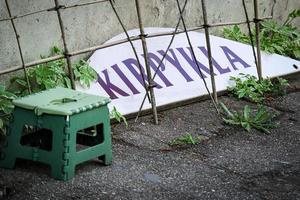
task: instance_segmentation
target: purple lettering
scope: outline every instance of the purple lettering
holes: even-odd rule
[[[215,65],[215,67],[219,72],[221,74],[227,73],[231,71],[229,68],[230,67],[224,68],[222,68],[216,61],[212,56],[212,63],[214,67]],[[206,57],[208,58],[208,52],[206,48],[204,47],[199,47],[199,48]]]
[[[114,70],[124,82],[132,92],[134,94],[138,94],[140,93],[128,79],[125,74],[121,71],[117,64],[116,64],[112,66],[112,70],[113,68]]]
[[[244,68],[252,67],[248,64],[238,56],[226,46],[220,46],[222,49],[228,60],[231,64],[234,70],[237,70],[238,69],[235,64],[235,63],[239,63],[244,66]]]
[[[114,91],[118,93],[123,96],[129,96],[129,94],[128,94],[119,88],[115,85],[111,83],[108,75],[107,69],[103,70],[102,73],[103,73],[105,77],[105,81],[101,79],[101,78],[98,73],[98,82],[100,85],[106,92],[110,97],[112,99],[114,99],[119,98],[114,94],[113,90]]]
[[[167,54],[166,53],[165,59],[169,61],[183,76],[187,82],[193,81],[193,80],[184,70],[181,65],[176,56],[176,54],[175,54],[173,49],[169,49],[170,54],[171,52],[172,57]],[[161,50],[157,52],[163,56],[165,53],[165,51]]]
[[[156,71],[157,75],[162,80],[166,86],[166,87],[173,86],[173,85],[164,75],[161,71],[161,69],[165,69],[165,66],[162,62],[160,69],[157,70],[158,66],[157,66],[160,62],[160,58],[154,54],[149,52],[148,54],[149,64],[151,68],[155,71]],[[153,62],[156,61],[157,65]]]
[[[137,60],[133,59],[134,58],[131,58],[127,59],[123,61],[122,61],[125,65],[135,77],[140,83],[141,85],[145,87],[143,81],[142,76],[135,68],[135,66],[138,70],[138,64]],[[141,65],[142,72],[144,76],[146,82],[148,79],[148,78],[142,66]],[[153,80],[153,85],[154,83],[155,87],[159,89],[163,87],[161,86],[155,82]]]
[[[210,74],[210,72],[208,68],[198,61],[193,58],[191,49],[190,47],[186,48],[190,51],[190,56],[185,52],[183,48],[176,48],[189,64],[194,70],[196,73],[200,74],[198,67],[199,66],[200,70],[202,69],[204,71],[208,74]],[[203,73],[203,77],[206,78],[206,77]],[[198,64],[198,66],[196,65]],[[196,63],[197,61],[197,64]]]

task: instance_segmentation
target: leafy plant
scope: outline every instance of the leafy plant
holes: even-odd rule
[[[38,65],[36,67],[28,69],[28,76],[31,87],[33,92],[37,92],[56,87],[58,86],[67,88],[71,88],[71,82],[65,70],[66,66],[66,62],[65,59],[61,59],[53,61],[47,63]],[[91,68],[87,62],[83,60],[79,60],[78,62],[72,65],[72,69],[75,77],[75,81],[77,81],[81,84],[88,87],[90,86],[90,82],[94,81],[97,77],[97,73]],[[20,77],[12,77],[8,89],[12,92],[17,95],[24,96],[28,94],[28,88],[26,80],[25,82],[25,77]],[[61,55],[63,52],[57,47],[55,46],[51,48],[51,52],[49,56]],[[41,56],[42,59],[46,57]]]
[[[110,117],[115,119],[120,123],[122,120],[125,124],[127,128],[128,126],[128,124],[126,118],[117,110],[115,106],[114,106],[110,113]]]
[[[275,80],[274,78],[272,90],[274,94],[281,95],[281,96],[286,94],[286,89],[289,85],[288,81],[285,79],[278,77]]]
[[[228,28],[224,28],[223,31],[223,35],[224,37],[232,40],[237,41],[248,44],[250,43],[250,39],[249,36],[242,32],[240,28],[238,27],[240,26],[234,25],[232,29]]]
[[[260,38],[261,46],[262,50],[266,51],[270,53],[276,53],[287,56],[297,59],[300,59],[300,34],[296,27],[291,24],[291,23],[295,18],[300,17],[300,9],[292,11],[288,16],[286,21],[282,25],[273,20],[265,21],[261,22],[260,33],[261,37]],[[224,37],[233,40],[245,43],[250,44],[250,38],[247,34],[243,33],[236,24],[232,29],[224,28],[223,33]],[[253,29],[252,32],[253,36],[255,37],[255,32]]]
[[[269,21],[265,21],[261,23],[262,28],[261,29],[261,45],[262,49],[268,52],[273,53],[277,53],[283,55],[289,56],[293,58],[300,59],[300,34],[296,27],[292,26],[291,24],[281,25],[272,20]]]
[[[235,82],[235,85],[232,87],[228,87],[228,91],[236,96],[240,99],[245,98],[247,98],[255,102],[262,102],[264,98],[264,94],[267,92],[270,92],[272,83],[269,79],[263,79],[259,82],[256,77],[248,74],[249,75],[239,74],[243,76],[239,77],[230,77],[230,81],[231,80]]]
[[[69,79],[65,71],[64,72],[65,64],[65,60],[62,59],[39,65],[34,68],[31,68],[28,73],[33,90],[33,92],[37,92],[48,89],[58,86],[64,87],[71,88],[70,80]]]
[[[241,73],[239,77],[230,77],[230,80],[234,81],[234,86],[230,87],[227,88],[229,92],[236,96],[237,98],[242,99],[242,98],[249,99],[257,103],[258,103],[262,102],[267,94],[280,95],[286,94],[285,93],[285,91],[286,87],[290,84],[288,84],[287,80],[286,80],[282,78],[276,78],[273,82],[269,79],[265,79],[259,80],[254,76],[248,74],[246,75]]]
[[[0,135],[5,135],[6,133],[6,126],[8,125],[10,117],[14,107],[12,103],[12,100],[17,97],[13,94],[5,90],[5,87],[2,85],[0,85]]]
[[[94,69],[90,67],[90,66],[87,61],[81,60],[80,61],[76,63],[72,66],[73,68],[74,75],[75,77],[75,81],[81,82],[79,83],[82,85],[86,85],[84,86],[90,87],[90,83],[95,80],[97,79],[97,74]]]
[[[272,120],[276,115],[273,113],[269,112],[262,106],[259,107],[257,112],[253,115],[251,114],[251,110],[249,106],[247,104],[244,108],[242,113],[236,112],[237,111],[231,112],[221,101],[220,106],[224,112],[226,117],[223,118],[224,122],[231,125],[238,125],[243,127],[246,131],[250,132],[252,127],[253,128],[254,128],[265,133],[270,133],[270,129],[276,127],[276,124],[273,123]]]
[[[284,25],[286,25],[291,24],[291,23],[295,18],[300,17],[300,9],[296,9],[294,10],[290,13],[289,14],[285,22],[284,21]]]
[[[17,96],[24,96],[29,94],[28,89],[27,83],[23,77],[14,76],[10,78],[10,84],[8,86],[7,90],[12,93],[16,95]]]
[[[195,145],[205,138],[204,138],[205,136],[200,135],[196,137],[194,137],[189,133],[186,134],[175,138],[171,141],[169,143],[170,146],[182,145],[191,144],[191,145]]]

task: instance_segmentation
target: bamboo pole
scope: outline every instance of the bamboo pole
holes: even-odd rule
[[[247,21],[241,21],[237,22],[231,22],[219,23],[211,24],[210,27],[213,27],[226,26],[236,25],[247,24]],[[267,17],[263,17],[257,20],[263,20],[272,19],[272,16],[265,16]],[[253,23],[255,20],[250,20],[249,22]]]
[[[146,39],[143,26],[141,12],[140,14],[140,9],[139,0],[135,0],[137,15],[139,24],[141,41],[142,41],[143,50],[146,70],[147,71],[147,75],[149,87],[150,96],[151,100],[152,109],[154,120],[154,122],[157,126],[158,122],[158,118],[157,114],[156,101],[153,86],[154,88],[151,73],[151,71],[148,60],[148,53]]]
[[[21,15],[11,16],[8,18],[0,19],[0,23],[2,21],[8,21],[14,19],[20,18],[32,15],[37,14],[39,13],[48,11],[50,9],[45,9],[41,10],[33,12],[28,13]]]
[[[175,27],[175,29],[172,33],[172,36],[168,46],[160,61],[158,66],[154,73],[153,78],[152,76],[152,80],[153,82],[155,78],[157,74],[157,73],[161,66],[171,46],[172,45],[178,30],[180,24],[181,18],[182,15],[185,10],[187,3],[188,0],[185,0],[185,2],[182,10],[183,10],[180,14],[180,16]],[[140,106],[137,114],[135,120],[136,123],[138,119],[145,102],[146,98],[146,95],[145,95]],[[149,35],[148,36],[149,38]]]
[[[207,17],[206,4],[205,0],[201,0],[202,5],[202,9],[204,24],[205,33],[206,43],[208,54],[208,60],[210,72],[211,81],[212,85],[213,97],[216,103],[218,102],[216,87],[214,70],[212,62],[211,44],[210,43],[209,27]]]
[[[77,7],[84,6],[93,5],[94,4],[107,2],[110,0],[98,0],[96,1],[87,2],[83,3],[80,3],[68,6],[63,6],[62,9],[67,9]]]
[[[195,53],[189,36],[185,22],[185,21],[182,15],[182,10],[179,3],[179,0],[176,0],[178,9],[181,15],[180,16],[185,32],[185,33],[189,46],[190,47],[192,56],[198,69],[200,78],[201,78],[204,84],[205,88],[207,91],[211,99],[215,109],[216,109],[217,113],[219,113],[219,111],[215,101],[213,97],[210,92],[205,79],[203,74],[197,61]]]
[[[44,12],[51,11],[56,11],[57,8],[55,7],[53,8],[49,8],[36,11],[27,13],[20,15],[12,16],[8,18],[0,19],[0,23],[2,21],[7,21],[13,19],[21,18],[32,15]],[[89,2],[77,4],[72,5],[68,6],[65,6],[61,5],[59,9],[67,9],[77,7],[91,5],[98,3],[101,3],[109,1],[110,0],[99,0],[97,1]]]
[[[254,14],[255,16],[254,20],[256,33],[256,37],[257,57],[257,63],[258,77],[260,81],[262,78],[262,73],[261,58],[260,41],[260,19],[257,17],[259,17],[258,8],[257,0],[254,0]]]
[[[121,19],[113,3],[113,0],[109,0],[111,6],[118,20],[118,21],[121,26],[123,30],[126,35],[127,39],[130,44],[134,54],[138,63],[138,67],[140,71],[140,75],[141,74],[145,90],[147,96],[149,101],[150,101],[150,97],[148,91],[148,87],[147,89],[144,75],[142,68],[142,64],[141,66],[140,60],[135,47],[132,41],[131,40],[126,28]]]
[[[253,40],[253,36],[251,30],[251,25],[250,25],[248,13],[246,5],[245,0],[242,0],[243,7],[244,9],[245,15],[247,22],[247,26],[249,34],[251,44],[253,56],[254,58],[257,71],[257,74],[259,70],[258,69],[258,65],[255,49],[255,45]]]
[[[29,95],[32,91],[31,92],[31,87],[28,76],[26,69],[24,60],[22,51],[20,43],[20,38],[19,40],[20,36],[18,34],[17,30],[15,26],[14,19],[12,19],[12,15],[10,9],[9,5],[7,0],[5,0],[5,2],[9,16],[11,19],[10,19],[14,32],[16,39],[19,52],[20,58],[21,58],[22,68],[24,72],[24,74],[27,84]]]
[[[68,73],[70,74],[68,74],[71,81],[71,83],[72,89],[76,89],[75,84],[73,72],[71,62],[70,56],[66,42],[66,40],[65,35],[63,22],[61,17],[60,8],[59,10],[60,6],[58,0],[54,0],[57,14],[59,22],[62,38],[63,42],[64,50],[65,57],[67,61]]]

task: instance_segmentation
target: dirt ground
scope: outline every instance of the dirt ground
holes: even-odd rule
[[[45,165],[22,160],[17,162],[15,170],[0,169],[0,198],[7,199],[127,199],[300,199],[300,82],[299,75],[289,80],[293,84],[287,96],[270,99],[265,103],[269,109],[279,113],[275,121],[279,124],[278,128],[272,130],[270,134],[265,134],[255,130],[249,133],[238,127],[225,125],[214,110],[210,101],[204,101],[176,108],[159,113],[159,126],[152,124],[151,116],[142,116],[136,124],[133,120],[129,120],[129,127],[125,128],[124,124],[117,124],[112,127],[114,163],[110,166],[104,166],[96,160],[90,161],[80,165],[76,169],[76,177],[70,181],[64,182],[55,180],[50,177],[50,168]],[[178,148],[170,148],[167,143],[177,136],[187,133],[205,136],[203,141],[196,145],[188,145]],[[237,100],[231,97],[224,96],[219,99],[231,108],[238,109],[247,104],[253,107],[252,103]],[[6,187],[7,195],[3,195],[4,187]]]

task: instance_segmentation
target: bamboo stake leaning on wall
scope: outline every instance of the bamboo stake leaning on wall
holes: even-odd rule
[[[63,22],[61,16],[60,9],[61,5],[60,7],[58,0],[54,0],[55,4],[55,8],[57,13],[58,18],[61,32],[63,42],[64,50],[64,54],[67,61],[68,73],[69,77],[71,81],[71,83],[72,89],[76,89],[75,86],[74,76],[73,74],[71,62],[70,55],[67,47],[65,35]]]
[[[29,80],[27,72],[25,65],[25,64],[22,51],[19,38],[21,37],[19,36],[16,28],[14,23],[14,19],[12,17],[9,5],[7,0],[5,0],[5,2],[7,9],[10,19],[11,23],[13,27],[14,32],[17,42],[19,52],[21,60],[22,66],[24,73],[24,74],[27,84],[29,95],[32,91],[31,90],[31,86]]]
[[[187,27],[186,26],[185,21],[182,15],[182,10],[180,6],[179,0],[176,0],[178,9],[181,15],[180,16],[184,29],[185,33],[189,46],[190,47],[192,56],[195,61],[197,67],[199,72],[199,75],[203,82],[206,90],[211,99],[215,109],[216,109],[217,113],[219,113],[218,107],[207,85],[207,83],[202,72],[198,63],[196,57],[191,41],[189,35],[187,31]]]
[[[255,45],[253,39],[253,35],[252,35],[250,22],[247,9],[246,5],[245,0],[242,0],[244,10],[246,19],[247,21],[248,34],[249,34],[251,45],[252,47],[252,51],[255,62],[256,67],[258,76],[259,76],[258,71],[258,65],[255,49]]]
[[[50,9],[44,9],[42,10],[35,11],[33,12],[27,13],[20,15],[11,16],[8,18],[0,19],[0,23],[2,21],[8,21],[8,20],[20,18],[36,14],[48,11],[50,11]]]
[[[16,15],[8,18],[0,19],[0,23],[2,21],[7,21],[13,19],[22,18],[28,16],[33,15],[44,12],[56,11],[56,7],[52,8],[49,8],[36,11],[27,13],[20,15]],[[77,7],[83,6],[87,6],[99,3],[101,3],[109,1],[110,0],[97,0],[99,1],[95,1],[82,3],[66,6],[62,6],[61,4],[60,9],[67,9]]]
[[[162,65],[163,62],[168,53],[171,46],[172,45],[176,35],[178,34],[178,29],[181,21],[181,17],[185,10],[188,0],[185,0],[185,2],[182,9],[182,13],[181,11],[180,16],[178,19],[177,23],[175,27],[175,30],[171,32],[172,37],[166,49],[164,54],[161,59],[158,66],[155,71],[152,78],[152,80],[153,82],[155,78]],[[135,120],[136,123],[138,119],[144,104],[146,99],[146,95],[145,95],[140,106],[137,114]],[[165,33],[160,33],[160,35],[163,35]],[[150,37],[150,33],[147,37],[149,38]],[[155,37],[155,34],[152,34],[153,37]],[[166,34],[167,36],[167,33]]]
[[[141,16],[140,9],[139,0],[135,0],[136,6],[137,14],[139,25],[140,31],[140,35],[142,42],[144,58],[145,58],[145,67],[146,67],[149,89],[148,87],[150,94],[151,102],[153,115],[154,119],[154,123],[157,125],[158,124],[158,120],[156,104],[155,96],[153,87],[154,87],[151,74],[151,71],[148,60],[148,53],[147,49],[146,36],[144,32],[144,29]]]
[[[122,28],[130,44],[134,54],[138,63],[138,67],[141,74],[145,90],[147,96],[149,101],[150,101],[150,97],[148,91],[148,87],[147,89],[145,79],[141,63],[137,53],[136,48],[135,48],[133,43],[128,33],[126,28],[121,19],[116,9],[115,8],[113,0],[109,0],[111,6],[118,20],[118,21]]]
[[[254,20],[256,33],[256,37],[257,55],[257,63],[258,77],[260,81],[262,78],[262,73],[261,58],[260,41],[260,19],[257,17],[259,17],[258,8],[257,0],[254,0],[254,16],[255,14]]]
[[[109,1],[110,0],[95,0],[97,1],[93,1],[81,3],[76,4],[67,6],[63,6],[62,9],[67,9],[76,7],[85,6],[91,5],[95,4],[102,3]]]
[[[212,62],[212,57],[211,48],[209,32],[209,27],[207,18],[207,14],[205,0],[201,0],[202,9],[204,25],[205,33],[206,43],[208,55],[208,60],[210,72],[211,81],[212,85],[213,98],[214,98],[216,104],[218,103],[216,87],[214,70]]]

